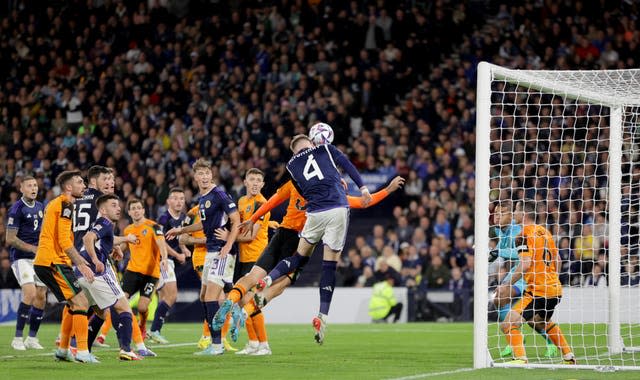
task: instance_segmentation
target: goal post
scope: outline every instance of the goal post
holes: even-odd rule
[[[563,296],[551,320],[560,326],[577,359],[578,368],[640,369],[640,245],[640,70],[561,71],[541,70],[513,70],[483,62],[478,65],[476,109],[475,265],[474,304],[474,368],[507,366],[512,357],[499,355],[508,344],[500,329],[491,295],[515,261],[501,259],[489,264],[489,252],[497,241],[489,235],[498,227],[493,218],[494,202],[507,199],[515,202],[526,197],[536,201],[536,224],[546,227],[551,233],[562,258],[561,277]],[[529,367],[564,367],[561,355],[547,356],[545,337],[522,325]]]

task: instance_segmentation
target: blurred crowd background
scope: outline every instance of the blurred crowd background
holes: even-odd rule
[[[258,167],[267,174],[263,195],[269,197],[284,180],[289,138],[321,120],[334,128],[336,144],[363,173],[372,175],[379,185],[399,174],[407,179],[406,186],[376,208],[354,213],[350,238],[339,269],[343,286],[369,286],[392,273],[398,286],[459,290],[473,288],[475,97],[476,65],[484,60],[508,67],[526,69],[602,69],[635,67],[639,40],[637,3],[630,1],[448,1],[212,0],[160,0],[138,1],[96,0],[55,1],[11,0],[0,6],[0,248],[0,282],[10,274],[4,238],[7,208],[20,197],[17,190],[22,175],[35,175],[41,188],[40,199],[46,202],[59,193],[53,180],[60,171],[100,164],[117,170],[116,190],[122,198],[142,197],[149,219],[162,213],[171,186],[187,188],[187,204],[193,204],[197,195],[188,167],[199,157],[211,158],[215,166],[215,180],[236,198],[242,195],[242,177],[247,168]],[[568,250],[567,262],[588,258],[570,234],[558,244]],[[598,266],[598,251],[589,253]],[[573,180],[585,174],[571,173]]]

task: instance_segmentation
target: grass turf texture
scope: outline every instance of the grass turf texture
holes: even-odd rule
[[[599,373],[591,370],[495,369],[472,370],[473,324],[446,324],[424,323],[397,325],[330,325],[324,346],[314,344],[311,325],[268,325],[270,344],[274,353],[272,356],[258,357],[237,356],[230,352],[218,357],[197,357],[193,355],[202,325],[169,323],[162,332],[171,342],[170,346],[150,345],[159,356],[136,362],[120,362],[117,358],[113,331],[106,340],[113,348],[105,349],[97,348],[93,351],[102,360],[101,364],[91,365],[75,363],[55,362],[53,358],[53,343],[58,330],[58,325],[43,324],[39,336],[46,351],[29,350],[24,353],[9,348],[14,330],[13,326],[0,326],[0,367],[3,379],[47,379],[91,378],[117,379],[212,378],[235,379],[254,378],[277,379],[416,379],[427,378],[450,379],[599,379],[627,379],[640,377],[640,372]],[[245,333],[234,347],[241,348],[247,340]],[[528,339],[535,339],[526,331]]]

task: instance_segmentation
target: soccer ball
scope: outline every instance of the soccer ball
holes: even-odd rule
[[[333,142],[334,137],[334,133],[330,125],[323,123],[316,123],[310,128],[309,133],[309,137],[315,145],[330,144]]]

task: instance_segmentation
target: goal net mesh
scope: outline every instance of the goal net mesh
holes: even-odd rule
[[[640,276],[639,272],[640,236],[640,127],[640,71],[560,72],[545,71],[541,72],[519,72],[518,78],[500,79],[495,77],[491,79],[490,164],[490,244],[493,249],[498,243],[498,229],[502,228],[494,218],[497,202],[503,200],[535,199],[537,207],[536,223],[546,227],[552,234],[561,258],[560,279],[563,286],[563,296],[551,319],[560,326],[580,364],[599,366],[637,366],[635,347],[640,347]],[[619,354],[609,351],[609,232],[609,191],[611,170],[617,166],[622,172],[621,219],[620,224],[620,333],[625,350]],[[562,362],[561,351],[553,355],[544,337],[525,324],[521,327],[529,364],[557,364]],[[512,355],[504,349],[508,345],[499,324],[500,314],[491,300],[489,310],[488,350],[493,363],[512,361]],[[622,108],[622,162],[612,162],[609,154],[611,127],[611,104],[616,104]],[[490,296],[504,280],[518,261],[501,257],[489,266]],[[513,306],[518,302],[518,297],[510,300]],[[610,104],[597,99],[611,99]]]

